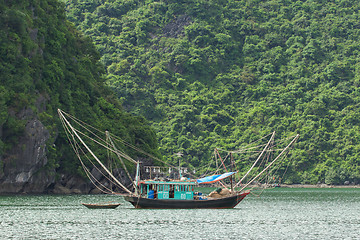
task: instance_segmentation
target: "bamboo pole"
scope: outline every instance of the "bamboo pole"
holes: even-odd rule
[[[287,146],[268,166],[255,177],[244,186],[241,188],[239,192],[240,192],[244,189],[254,181],[264,172],[269,168],[270,168],[270,165],[271,167],[273,163],[277,161],[280,156],[299,138],[299,134],[298,133],[295,137]]]
[[[134,194],[129,190],[114,177],[113,175],[103,164],[96,156],[86,144],[78,134],[73,127],[64,116],[61,111],[62,110],[58,109],[58,113],[59,115],[65,122],[70,128],[75,135],[85,147],[94,158],[100,165],[113,179],[113,180],[127,192],[131,194]]]
[[[268,147],[275,135],[275,131],[274,131],[270,139],[259,156],[258,157],[257,159],[248,171],[239,181],[235,186],[235,188],[240,184],[255,166],[259,160],[262,156],[265,151]]]

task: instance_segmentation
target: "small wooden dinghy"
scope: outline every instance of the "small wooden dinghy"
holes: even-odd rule
[[[90,209],[114,209],[120,205],[119,203],[106,203],[90,204],[83,203],[81,204]]]

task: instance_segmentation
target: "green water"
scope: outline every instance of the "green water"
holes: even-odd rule
[[[36,196],[0,196],[0,239],[148,239],[279,239],[360,239],[360,189],[280,189],[268,190],[262,194],[260,198],[249,194],[235,209],[213,210],[139,210],[135,209],[120,197],[104,195],[99,196],[89,195],[53,196],[46,195]],[[89,203],[105,202],[108,201],[115,201],[123,204],[115,209],[88,209],[81,205],[82,202]]]

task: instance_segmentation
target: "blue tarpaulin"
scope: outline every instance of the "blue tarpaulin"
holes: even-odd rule
[[[200,184],[204,184],[213,183],[219,181],[228,177],[236,173],[237,172],[227,172],[227,173],[216,175],[209,176],[195,180],[198,181],[196,182]]]

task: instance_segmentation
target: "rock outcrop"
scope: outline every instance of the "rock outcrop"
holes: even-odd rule
[[[50,137],[49,131],[48,131],[30,108],[26,108],[16,115],[15,117],[25,122],[24,134],[18,138],[18,142],[8,151],[1,157],[2,165],[0,180],[0,193],[21,193],[26,192],[37,193],[41,193],[45,191],[49,185],[55,181],[55,177],[54,170],[45,169],[48,162],[46,154],[46,145]]]

